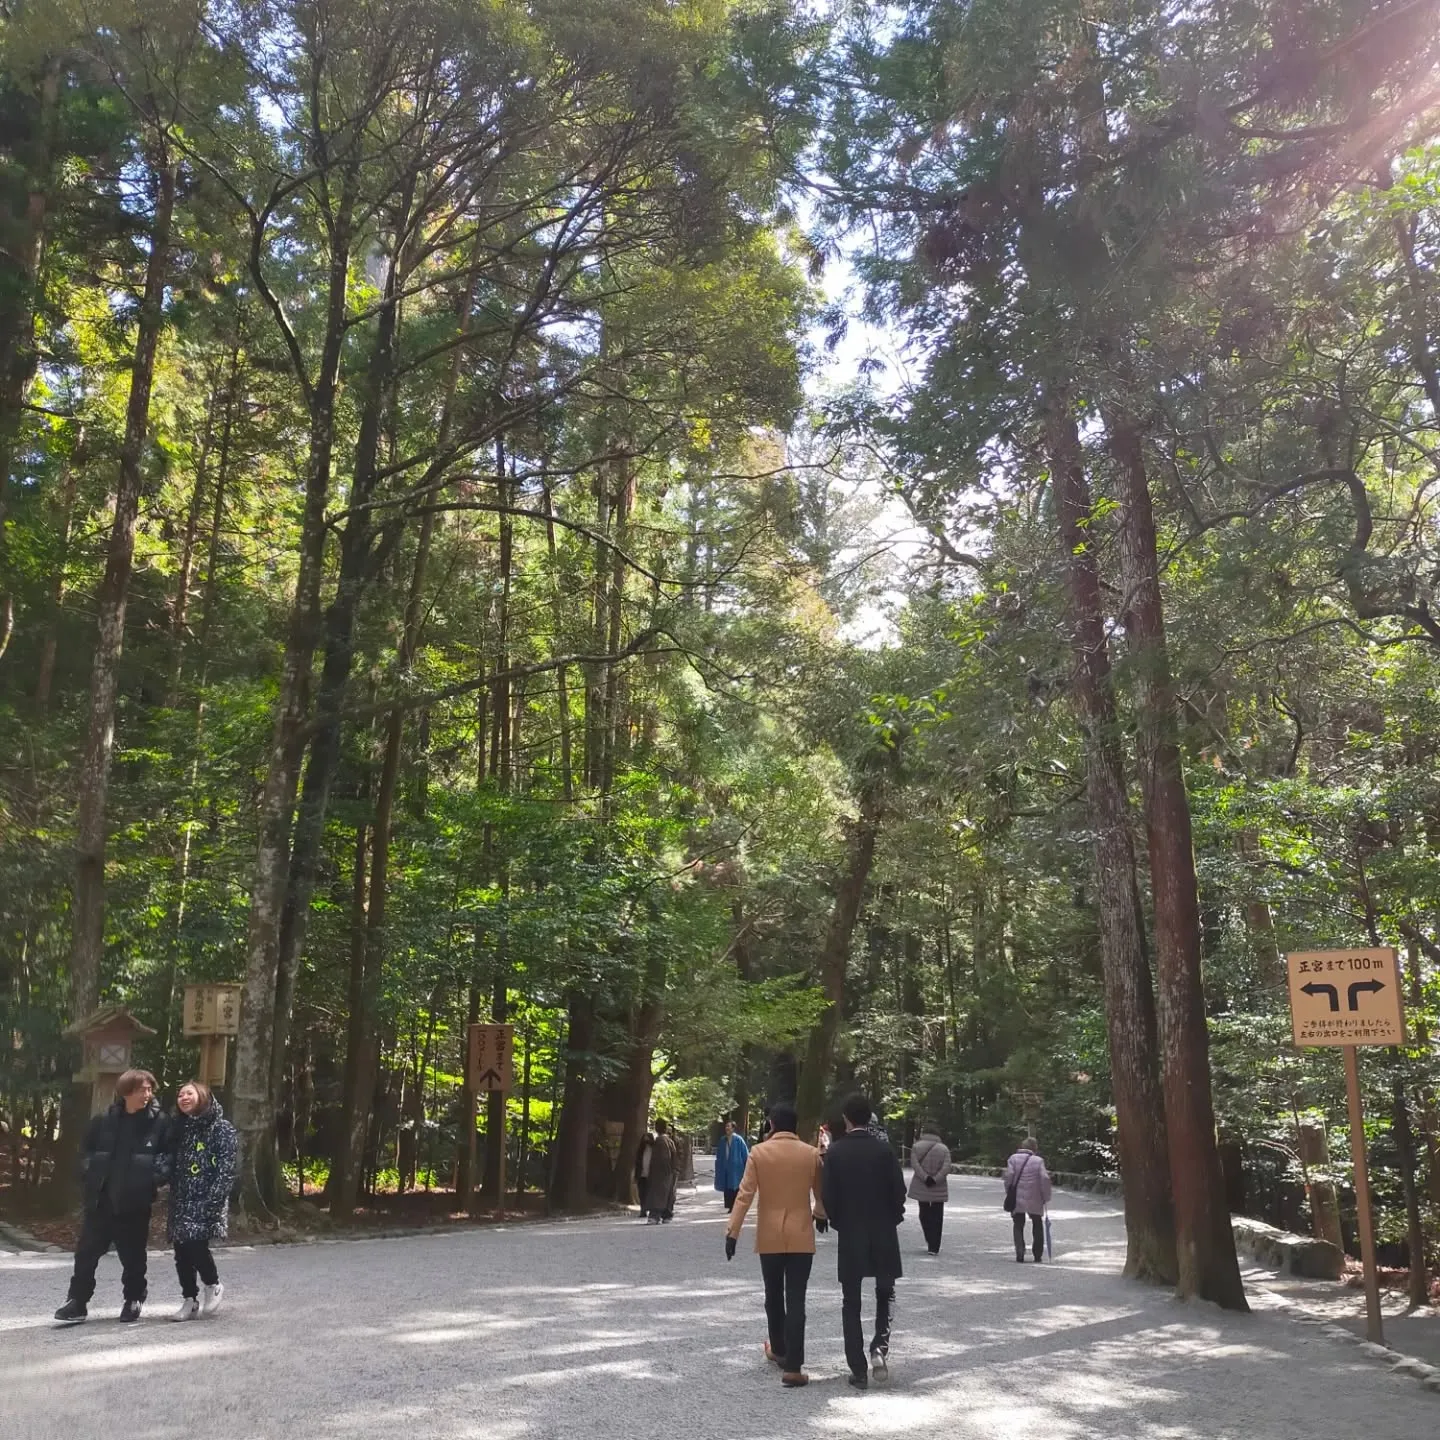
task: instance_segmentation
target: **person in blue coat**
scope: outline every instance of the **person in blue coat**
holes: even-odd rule
[[[716,1147],[714,1188],[723,1194],[725,1208],[727,1212],[732,1210],[745,1170],[749,1154],[749,1148],[744,1138],[736,1132],[733,1122],[727,1118],[723,1123],[724,1132]]]

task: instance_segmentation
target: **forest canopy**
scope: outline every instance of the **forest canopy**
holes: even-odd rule
[[[244,1211],[258,1225],[305,1205],[344,1220],[419,1189],[456,1211],[630,1200],[635,1154],[657,1113],[701,1140],[722,1114],[753,1130],[767,1101],[794,1099],[810,1132],[851,1088],[870,1093],[899,1145],[928,1117],[966,1162],[993,1165],[1032,1126],[1056,1169],[1123,1176],[1131,1273],[1243,1306],[1228,1215],[1238,1209],[1353,1244],[1340,1059],[1291,1045],[1283,954],[1353,944],[1399,951],[1410,1043],[1364,1056],[1381,1235],[1422,1297],[1440,1245],[1440,887],[1440,539],[1440,0],[1202,3],[928,0],[896,5],[788,0],[15,0],[0,8],[0,1025],[0,1207],[63,1206],[70,1149],[91,1102],[70,1027],[119,1004],[147,1028],[134,1053],[172,1091],[199,1063],[179,1010],[187,983],[228,980],[244,987],[222,1098],[242,1134]],[[467,1026],[514,1026],[514,1088],[481,1097],[464,1065]]]

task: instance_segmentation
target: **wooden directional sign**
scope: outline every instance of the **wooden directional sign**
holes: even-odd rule
[[[513,1050],[513,1026],[508,1024],[476,1024],[468,1028],[468,1073],[472,1088],[479,1092],[509,1092],[513,1086],[512,1056]]]
[[[1294,1042],[1298,1046],[1330,1046],[1393,1045],[1405,1043],[1401,985],[1397,953],[1393,948],[1356,949],[1290,953],[1286,956]]]
[[[183,1034],[194,1036],[235,1035],[239,1032],[240,1005],[242,986],[237,983],[190,983],[185,986],[183,1013]]]

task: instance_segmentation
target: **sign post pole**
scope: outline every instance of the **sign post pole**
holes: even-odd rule
[[[1384,1344],[1383,1327],[1374,1239],[1374,1233],[1357,1046],[1343,1046],[1343,1054],[1347,1088],[1352,1157],[1357,1201],[1357,1215],[1364,1276],[1368,1339],[1374,1344]]]
[[[1299,1047],[1333,1047],[1343,1051],[1369,1340],[1384,1344],[1357,1049],[1362,1045],[1394,1046],[1406,1043],[1398,952],[1387,947],[1306,952],[1291,952],[1286,958],[1294,1043]]]
[[[499,1138],[498,1203],[496,1214],[503,1218],[505,1187],[505,1133],[507,1096],[513,1087],[513,1025],[505,1023],[475,1024],[467,1028],[467,1068],[471,1088],[475,1094],[498,1095],[498,1104],[489,1107],[491,1122],[497,1124]],[[475,1178],[476,1148],[474,1118],[473,1114],[470,1121],[471,1177]]]

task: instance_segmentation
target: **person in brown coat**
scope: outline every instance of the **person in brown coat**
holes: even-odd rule
[[[726,1232],[726,1258],[733,1259],[746,1214],[757,1197],[756,1252],[760,1255],[769,1338],[765,1348],[767,1357],[781,1368],[783,1385],[793,1388],[809,1383],[803,1369],[806,1319],[806,1294],[815,1252],[814,1230],[828,1228],[821,1195],[822,1175],[819,1152],[796,1135],[797,1117],[793,1105],[779,1104],[772,1109],[773,1134],[750,1152]]]

